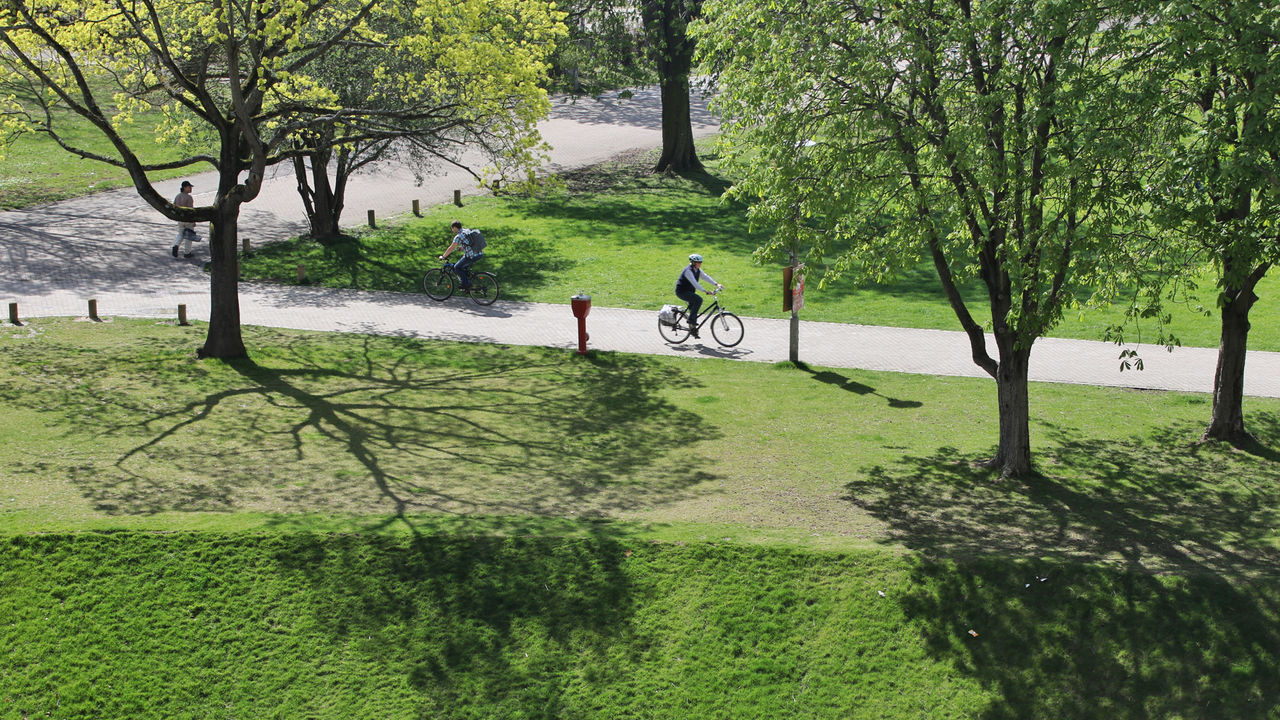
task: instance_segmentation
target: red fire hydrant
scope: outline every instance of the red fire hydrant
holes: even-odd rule
[[[580,293],[571,297],[571,304],[573,313],[578,322],[578,354],[584,354],[588,351],[586,345],[588,338],[585,322],[591,306],[591,296]]]

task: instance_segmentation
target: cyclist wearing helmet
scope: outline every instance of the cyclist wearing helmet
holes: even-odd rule
[[[697,321],[698,313],[703,301],[697,294],[699,290],[711,296],[724,287],[718,283],[709,275],[701,270],[703,259],[700,254],[694,253],[689,256],[690,264],[681,272],[675,287],[675,295],[688,304],[688,319],[692,336],[698,339]],[[707,290],[702,284],[703,281],[716,286],[716,291]]]

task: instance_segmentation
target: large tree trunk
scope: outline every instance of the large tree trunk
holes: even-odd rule
[[[1244,379],[1248,334],[1251,326],[1248,317],[1252,306],[1258,298],[1253,291],[1257,281],[1251,277],[1243,283],[1244,287],[1229,291],[1221,312],[1221,332],[1217,367],[1215,372],[1211,421],[1201,440],[1222,440],[1237,445],[1251,438],[1245,429],[1243,411]]]
[[[205,343],[197,352],[201,358],[239,358],[247,356],[241,332],[238,298],[239,262],[237,243],[239,203],[225,198],[218,206],[217,219],[211,223],[209,233],[211,288],[210,322]]]
[[[313,153],[305,159],[301,157],[294,157],[294,165],[298,188],[310,226],[310,234],[313,238],[330,237],[340,234],[339,224],[343,203],[340,192],[336,192],[330,182],[328,172],[330,153],[326,151]],[[344,186],[339,176],[339,191]],[[308,163],[310,167],[310,177],[308,177]]]
[[[1012,349],[1012,343],[997,343],[1001,345],[999,366],[996,373],[999,425],[999,435],[997,453],[988,463],[990,467],[998,469],[1002,477],[1023,477],[1032,473],[1029,430],[1029,404],[1028,381],[1030,349]]]
[[[703,167],[696,155],[691,124],[689,75],[693,62],[694,44],[687,34],[687,25],[699,13],[701,2],[694,0],[651,0],[642,7],[643,18],[650,34],[655,40],[656,60],[661,92],[663,147],[661,156],[654,169],[658,172],[702,171]]]
[[[663,149],[654,171],[663,172],[669,170],[675,172],[702,171],[703,167],[696,153],[691,122],[690,90],[687,72],[676,77],[663,77],[661,85]]]

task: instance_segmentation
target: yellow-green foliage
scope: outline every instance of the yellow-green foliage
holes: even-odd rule
[[[107,134],[143,109],[160,109],[165,119],[156,133],[157,142],[186,145],[192,152],[212,145],[214,127],[234,121],[253,128],[269,150],[286,146],[295,130],[319,118],[356,118],[393,100],[404,106],[436,103],[464,109],[462,120],[485,123],[521,153],[536,144],[534,125],[550,108],[542,84],[555,42],[565,34],[563,15],[547,0],[399,0],[254,0],[235,4],[222,0],[12,0],[1,10],[0,39],[9,49],[0,56],[0,80],[27,91],[19,95],[0,92],[0,144],[20,131],[48,129],[38,108],[43,104],[72,106]],[[359,54],[363,65],[347,69],[365,85],[374,80],[364,108],[343,107],[335,85],[346,80],[321,71],[326,54],[343,45]],[[118,112],[110,118],[100,108],[109,99]]]

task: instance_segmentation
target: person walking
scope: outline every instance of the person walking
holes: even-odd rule
[[[688,319],[691,335],[695,338],[699,338],[697,319],[703,300],[697,294],[699,290],[708,295],[713,295],[724,287],[708,274],[702,271],[703,258],[700,254],[694,253],[689,256],[689,265],[683,269],[676,282],[675,291],[676,296],[688,304]],[[703,281],[715,286],[715,291],[708,290],[702,285]]]
[[[192,258],[192,242],[197,239],[194,222],[178,222],[178,234],[171,251],[172,257],[178,257],[180,246],[184,258]],[[176,206],[190,208],[194,207],[194,200],[190,193],[193,188],[192,182],[183,181],[180,186],[180,191],[172,203]]]
[[[463,258],[454,265],[454,271],[458,276],[463,290],[469,289],[471,280],[469,270],[477,261],[483,257],[483,252],[486,242],[479,230],[463,228],[461,221],[453,221],[450,227],[455,234],[451,245],[438,259],[445,260],[457,249],[461,248],[463,252]]]

